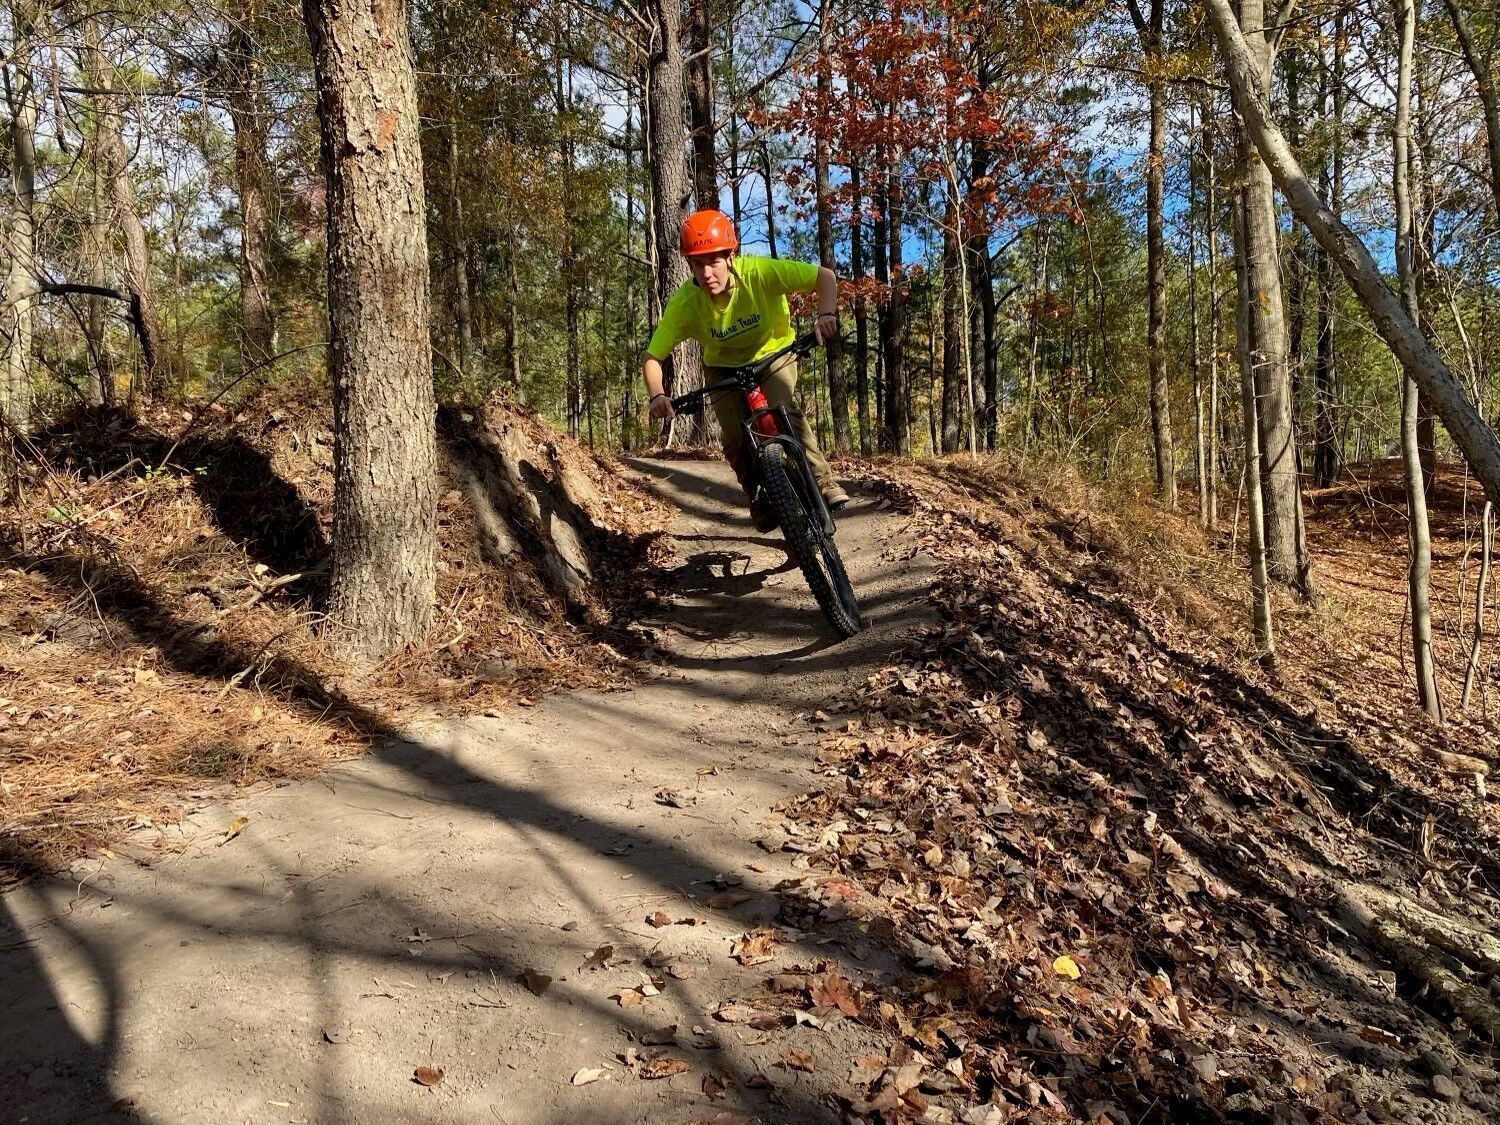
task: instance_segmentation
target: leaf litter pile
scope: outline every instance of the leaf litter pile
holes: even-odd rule
[[[1470,1122],[1500,1120],[1495,1044],[1500,1035],[1500,942],[1495,939],[1500,832],[1478,755],[1494,755],[1494,732],[1473,724],[1409,734],[1462,766],[1446,774],[1388,727],[1412,728],[1405,701],[1302,691],[1286,666],[1277,680],[1155,605],[1082,535],[1075,515],[1003,485],[974,500],[982,476],[955,485],[944,469],[885,466],[882,484],[912,512],[913,550],[928,550],[942,565],[933,594],[944,620],[818,725],[829,786],[785,809],[788,846],[825,871],[782,888],[788,916],[842,933],[854,949],[871,936],[901,952],[907,972],[866,1015],[899,1037],[897,1056],[856,1069],[846,1114],[863,1121]]]
[[[110,848],[143,860],[181,843],[172,828],[186,804],[218,796],[216,787],[307,776],[414,721],[535,703],[548,690],[627,683],[631,657],[651,643],[632,628],[639,571],[657,557],[668,510],[621,465],[583,450],[533,414],[498,401],[444,409],[440,458],[438,606],[428,638],[358,678],[345,675],[319,628],[330,560],[332,497],[331,404],[313,389],[272,388],[230,408],[214,403],[115,411],[75,410],[27,441],[21,504],[0,511],[0,882]],[[511,512],[511,554],[501,558],[491,452],[504,448],[546,501],[541,529]],[[582,529],[595,581],[583,584],[536,551],[569,518]]]

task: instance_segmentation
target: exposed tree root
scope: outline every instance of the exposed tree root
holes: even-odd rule
[[[1408,900],[1368,888],[1344,891],[1339,898],[1339,913],[1374,949],[1418,979],[1474,1030],[1494,1042],[1500,1042],[1500,1011],[1482,990],[1464,981],[1437,957],[1429,947],[1438,948],[1469,967],[1488,972],[1496,971],[1500,944],[1491,934],[1434,913]]]

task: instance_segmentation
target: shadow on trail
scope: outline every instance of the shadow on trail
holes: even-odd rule
[[[54,463],[73,467],[90,476],[118,475],[140,477],[168,469],[186,479],[220,531],[275,576],[304,575],[286,588],[283,595],[316,611],[326,600],[331,548],[314,510],[295,484],[280,476],[268,456],[236,430],[194,431],[179,441],[157,431],[123,409],[81,407],[33,439],[36,447]]]
[[[406,737],[384,718],[343,695],[292,658],[262,653],[202,626],[160,600],[127,566],[92,548],[85,529],[75,545],[46,556],[28,554],[19,542],[0,542],[4,563],[39,574],[63,596],[90,595],[107,622],[160,649],[163,661],[182,672],[218,681],[258,660],[264,665],[260,687],[311,718],[347,724],[372,745],[370,756],[420,785],[415,796],[449,808],[468,810],[522,835],[558,836],[612,857],[619,866],[661,889],[712,885],[722,868],[692,845],[690,823],[673,821],[678,837],[669,840],[640,826],[616,825],[556,803],[545,790],[509,785],[475,771],[440,750]],[[120,1056],[119,1033],[130,1000],[112,958],[90,945],[67,917],[78,889],[44,879],[23,844],[13,841],[11,861],[34,877],[19,893],[35,897],[47,918],[40,926],[65,935],[79,949],[101,998],[103,1035],[87,1042],[65,1016],[27,934],[7,918],[6,949],[0,958],[15,993],[27,999],[0,1017],[0,1038],[32,1059],[65,1058],[87,1093],[66,1119],[106,1121],[120,1092],[110,1088]],[[316,915],[306,894],[292,894],[294,922],[256,919],[272,906],[266,892],[252,886],[232,888],[212,888],[240,904],[231,917],[113,891],[114,907],[240,943],[274,943],[303,949],[314,990],[336,958],[353,957],[410,966],[409,957],[371,929],[370,910],[385,924],[394,916],[415,931],[438,929],[441,920],[426,918],[393,888],[367,887],[368,901]],[[812,1083],[788,1082],[770,1094],[756,1088],[756,1076],[727,1051],[714,1059],[713,1069],[730,1074],[735,1087],[728,1104],[778,1120],[815,1122],[836,1119]],[[817,652],[821,668],[847,668],[879,647],[890,649],[898,619],[864,641],[823,653],[824,642],[807,640],[806,622],[789,625],[773,617],[745,620],[763,645],[767,636],[797,637],[804,643],[775,657],[789,664]],[[503,926],[475,938],[469,953],[430,954],[424,964],[491,970],[512,981],[527,967],[506,955],[513,938]],[[635,1035],[646,1029],[645,1014],[623,1011],[601,997],[558,985],[537,1000],[538,1007],[578,1006]],[[335,1072],[320,1067],[312,1095],[321,1112],[336,1120],[351,1109]],[[310,538],[299,545],[272,544],[283,563],[300,565],[317,542]],[[809,960],[843,959],[841,952],[805,939],[797,947]],[[711,567],[698,571],[705,592],[729,601],[740,595],[713,584]],[[748,906],[726,911],[747,927],[764,920]],[[319,1018],[336,1018],[326,999],[316,1000]],[[4,1080],[12,1085],[27,1080],[13,1065]],[[363,1106],[356,1113],[388,1114],[390,1106]],[[596,914],[604,915],[604,905],[580,892]],[[701,656],[687,661],[705,667],[715,662]],[[693,629],[693,621],[673,621],[673,628]]]

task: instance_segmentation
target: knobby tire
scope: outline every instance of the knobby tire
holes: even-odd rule
[[[768,444],[761,449],[761,484],[776,515],[785,539],[823,613],[837,632],[848,639],[862,630],[863,623],[851,585],[835,544],[813,520],[788,468],[785,450],[778,444]]]

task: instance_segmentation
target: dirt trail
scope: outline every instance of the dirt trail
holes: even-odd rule
[[[769,963],[743,969],[728,956],[733,939],[777,912],[771,886],[794,872],[793,854],[760,849],[775,802],[808,788],[817,743],[800,716],[826,705],[885,661],[926,614],[930,564],[905,558],[901,519],[860,494],[840,523],[839,543],[873,627],[853,641],[837,644],[775,539],[751,531],[731,476],[720,463],[638,461],[679,507],[677,601],[656,621],[665,651],[657,672],[629,693],[552,696],[531,710],[434,726],[306,784],[284,786],[195,812],[182,827],[193,842],[180,854],[146,869],[122,859],[80,865],[67,880],[33,883],[6,896],[0,915],[0,1100],[6,1120],[36,1122],[692,1121],[730,1110],[777,1122],[833,1120],[822,1095],[845,1078],[848,1060],[881,1045],[854,1021],[760,1033],[711,1018],[723,1001],[759,990],[778,966],[834,961],[852,978],[883,971],[809,935]],[[674,1024],[686,1073],[653,1082],[632,1076],[617,1059],[644,1033]],[[681,971],[639,1006],[622,1009],[610,994],[642,983],[643,959],[657,946]],[[710,909],[705,901],[722,875],[751,897],[730,909]],[[607,1077],[584,1087],[568,1083],[579,1068],[610,1066]],[[656,911],[707,923],[652,928],[645,919]],[[412,1080],[418,1066],[443,1067],[442,1082],[428,1089]],[[554,978],[539,997],[517,981],[526,970]],[[614,946],[609,968],[580,968],[605,943]],[[812,1058],[812,1073],[779,1065],[795,1049]],[[731,1088],[715,1102],[701,1092],[710,1074]],[[694,1025],[714,1032],[719,1050],[694,1046]]]

